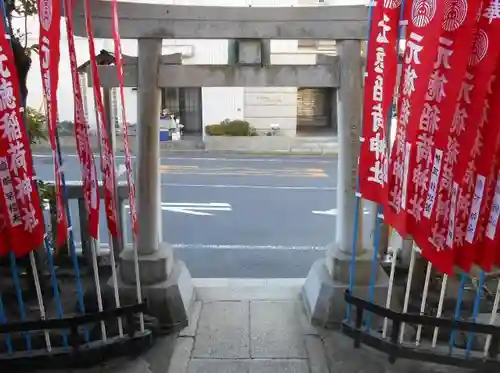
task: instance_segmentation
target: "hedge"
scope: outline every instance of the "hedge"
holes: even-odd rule
[[[229,120],[227,119],[218,124],[209,125],[205,127],[205,133],[210,136],[257,136],[256,130],[247,121],[241,120]]]

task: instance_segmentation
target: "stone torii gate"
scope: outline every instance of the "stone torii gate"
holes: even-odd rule
[[[124,69],[126,86],[138,88],[138,129],[136,149],[137,161],[137,204],[140,224],[137,244],[140,260],[140,275],[145,294],[149,299],[152,309],[162,322],[183,322],[194,295],[189,273],[184,263],[174,260],[171,248],[161,240],[160,188],[159,163],[160,156],[159,135],[160,87],[166,87],[284,86],[309,87],[337,87],[337,97],[339,152],[337,237],[327,252],[326,258],[313,265],[303,290],[304,302],[313,322],[322,326],[329,321],[340,321],[345,317],[342,295],[348,283],[350,257],[353,245],[353,223],[356,215],[362,211],[355,211],[356,173],[362,110],[362,71],[361,40],[366,39],[368,24],[368,8],[363,6],[267,7],[232,7],[164,5],[118,2],[121,39],[138,39],[138,59],[129,61]],[[179,55],[161,56],[162,39],[232,39],[234,53],[229,56],[227,65],[182,65]],[[270,43],[271,39],[318,39],[337,40],[338,56],[318,59],[317,65],[270,65]],[[110,6],[108,2],[94,0],[91,4],[95,38],[112,38]],[[124,292],[135,284],[132,248],[126,248],[121,255],[120,274]],[[358,239],[359,262],[355,284],[362,288],[367,287],[369,270],[358,269],[361,264],[369,265],[372,257],[362,239]],[[115,66],[102,66],[100,70],[101,83],[105,88],[118,86]],[[79,1],[75,11],[75,34],[86,37],[83,7]],[[379,275],[382,284],[388,280]]]

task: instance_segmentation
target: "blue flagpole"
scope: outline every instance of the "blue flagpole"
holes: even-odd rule
[[[454,314],[454,320],[458,320],[460,318],[462,301],[463,301],[464,288],[467,277],[465,273],[463,272],[462,271],[459,287],[460,288],[458,293],[455,311]],[[449,345],[449,353],[451,354],[453,349],[455,338],[456,333],[456,329],[453,329],[450,336]]]
[[[0,294],[0,324],[5,325],[7,324],[7,320],[5,312],[5,310],[1,293]],[[10,357],[13,353],[13,350],[11,336],[10,334],[6,334],[4,337],[5,344],[7,348],[7,352]]]
[[[78,300],[78,307],[81,314],[85,314],[85,308],[83,290],[79,268],[74,238],[74,234],[72,225],[71,212],[67,188],[63,166],[63,161],[58,130],[56,126],[56,145],[58,158],[61,170],[61,180],[63,197],[65,204],[68,226],[68,242],[75,274]],[[90,339],[88,326],[85,326],[84,333],[85,341],[88,343]],[[62,15],[66,17],[66,10],[63,1],[61,5],[62,11]]]
[[[380,236],[383,219],[383,208],[380,204],[377,209],[377,215],[375,224],[374,241],[374,251],[372,261],[370,282],[369,283],[369,301],[373,302],[374,298],[377,266],[378,262],[377,260],[380,249]],[[386,134],[389,138],[389,142],[390,144],[391,128],[391,121],[393,114],[393,105],[391,104],[388,117],[386,121],[387,125],[387,129]],[[401,40],[403,27],[399,26],[398,30],[397,43],[396,47],[397,49],[397,55],[396,57],[399,65],[399,44]],[[371,326],[372,313],[368,313],[366,320],[366,326],[369,330]],[[399,20],[403,20],[403,15],[405,3],[405,0],[402,0]],[[389,143],[386,156],[389,157],[390,153],[390,145]]]
[[[75,246],[70,207],[66,182],[63,167],[63,163],[58,132],[56,127],[56,142],[57,154],[61,172],[61,176],[62,192],[65,205],[68,227],[68,234],[67,236],[74,272],[77,292],[78,308],[81,314],[85,315],[85,308],[83,290],[77,255]],[[87,325],[84,326],[84,336],[86,344],[90,341],[89,330]]]
[[[20,314],[21,320],[23,322],[27,320],[27,316],[25,307],[22,292],[23,294],[21,283],[20,284],[19,272],[17,268],[16,259],[14,255],[13,251],[10,251],[9,257],[12,274],[12,277],[14,284],[18,306]],[[30,333],[29,332],[25,332],[26,347],[28,352],[31,352],[32,348]]]
[[[482,296],[484,283],[485,281],[485,272],[481,270],[480,276],[479,285],[476,291],[476,295],[474,301],[473,311],[472,316],[472,321],[475,322],[479,313],[481,296]],[[468,332],[467,335],[466,354],[466,358],[470,357],[471,350],[474,333]]]
[[[459,292],[457,297],[457,301],[454,316],[454,320],[459,320],[461,313],[461,308],[463,301],[463,297],[465,290],[465,285],[467,278],[466,272],[462,272],[459,285]],[[472,319],[475,323],[479,310],[480,302],[485,279],[485,272],[481,270],[480,275],[479,285],[474,299]],[[473,335],[469,332],[467,333],[466,354],[466,358],[470,357],[470,352],[472,344],[472,339]],[[452,329],[449,341],[449,354],[452,353],[455,342],[456,333],[456,329]]]
[[[374,249],[372,258],[371,269],[369,285],[369,302],[373,302],[375,293],[375,285],[378,266],[378,257],[380,246],[380,238],[381,224],[382,220],[380,217],[382,213],[382,206],[378,205],[376,211],[376,217],[374,231],[374,237],[373,241],[374,245]],[[366,318],[366,326],[368,330],[371,328],[372,313],[368,311]]]
[[[354,285],[355,271],[355,266],[357,251],[357,240],[359,225],[359,210],[361,197],[360,193],[359,184],[359,175],[358,173],[356,184],[355,216],[354,218],[353,237],[353,244],[351,258],[349,280],[349,288],[348,286],[349,293],[353,294],[352,293]],[[373,8],[375,5],[374,1],[370,0],[369,5],[368,31],[367,40],[367,51],[368,49],[370,36],[372,23],[373,12]],[[346,309],[346,317],[347,321],[350,321],[351,309],[351,304],[347,302]],[[357,167],[359,168],[359,157]]]

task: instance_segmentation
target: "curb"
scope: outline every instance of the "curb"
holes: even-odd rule
[[[291,150],[258,150],[254,151],[250,150],[228,149],[221,150],[195,149],[172,149],[168,147],[160,147],[160,152],[165,154],[188,153],[226,154],[245,154],[268,155],[279,155],[284,156],[288,155],[293,156],[326,156],[324,157],[338,156],[338,151],[336,150],[309,151]],[[31,148],[33,153],[47,153],[51,151],[49,144],[33,144]],[[74,146],[62,145],[61,148],[62,152],[76,154],[76,149]],[[116,155],[123,155],[125,150],[117,148]],[[91,147],[95,154],[99,154],[99,148]]]

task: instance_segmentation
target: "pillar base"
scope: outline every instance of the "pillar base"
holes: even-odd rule
[[[171,331],[179,331],[188,325],[189,311],[195,297],[194,287],[189,270],[183,262],[174,259],[172,250],[168,245],[162,244],[157,252],[151,255],[139,256],[139,261],[142,296],[148,302],[148,313],[158,319],[160,326],[166,332]],[[133,252],[131,248],[127,248],[121,256],[119,275],[118,279],[121,299],[129,304],[137,302],[137,298],[133,257]]]
[[[172,248],[166,243],[160,243],[158,249],[147,255],[142,255],[139,249],[139,271],[140,281],[142,286],[159,283],[160,282],[166,281],[172,271],[174,263],[174,257]],[[122,280],[128,284],[135,285],[136,281],[135,274],[134,251],[133,247],[129,244],[120,255],[120,275]]]
[[[344,292],[349,288],[349,277],[351,257],[332,247],[327,258],[318,260],[312,265],[302,291],[302,298],[308,317],[313,325],[324,328],[337,328],[346,318],[346,303],[344,299]],[[368,299],[372,257],[371,251],[356,257],[355,278],[353,290],[354,295]],[[389,278],[382,268],[378,266],[375,284],[374,299],[375,303],[385,306],[389,282]],[[373,328],[377,327],[381,320],[373,317]],[[355,310],[353,306],[352,317],[354,319]],[[396,303],[393,295],[392,306]]]

